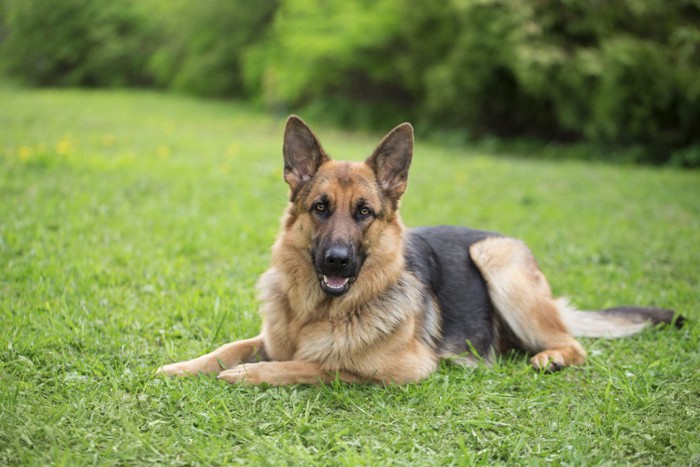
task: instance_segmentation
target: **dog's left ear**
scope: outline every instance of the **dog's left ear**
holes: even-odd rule
[[[283,149],[284,161],[284,178],[291,189],[291,199],[294,200],[299,190],[311,179],[322,164],[330,160],[316,137],[306,123],[299,117],[293,115],[288,118],[285,129]]]
[[[382,189],[389,198],[396,203],[406,190],[407,186],[408,173],[412,158],[413,150],[413,127],[408,123],[402,123],[385,136],[372,155],[364,162],[373,170]]]

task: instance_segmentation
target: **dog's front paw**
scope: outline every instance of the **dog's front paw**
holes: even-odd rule
[[[232,384],[239,383],[244,383],[258,385],[266,382],[269,383],[274,383],[271,372],[266,370],[267,362],[258,362],[260,363],[246,364],[242,364],[228,370],[223,371],[219,373],[218,378]]]
[[[180,362],[159,367],[156,372],[156,376],[183,377],[195,376],[199,373],[199,369],[191,365],[188,365],[187,362]]]

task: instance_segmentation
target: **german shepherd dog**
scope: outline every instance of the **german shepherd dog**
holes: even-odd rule
[[[672,311],[658,308],[622,307],[595,312],[576,311],[563,299],[554,299],[547,281],[529,249],[520,241],[490,232],[450,226],[405,228],[399,215],[399,202],[407,187],[407,178],[413,151],[413,128],[407,123],[398,126],[384,138],[366,162],[331,161],[311,129],[299,118],[291,115],[286,124],[283,147],[285,180],[290,188],[290,202],[282,220],[281,230],[272,250],[271,265],[258,282],[263,324],[259,336],[227,344],[199,358],[160,367],[158,374],[183,376],[211,373],[230,383],[309,384],[333,381],[387,383],[412,383],[428,377],[443,359],[466,365],[492,361],[494,355],[515,348],[532,354],[531,365],[536,370],[551,371],[585,362],[586,352],[574,336],[622,337],[638,332],[650,324],[682,322]]]

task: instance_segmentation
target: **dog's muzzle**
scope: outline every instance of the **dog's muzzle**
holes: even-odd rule
[[[340,296],[349,290],[350,285],[354,282],[359,271],[357,256],[351,246],[345,245],[332,245],[327,248],[319,252],[314,261],[322,290],[326,293],[333,296]]]

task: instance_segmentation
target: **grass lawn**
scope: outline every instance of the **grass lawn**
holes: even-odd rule
[[[544,162],[418,142],[402,215],[407,225],[450,223],[496,230],[525,239],[535,252],[556,293],[570,296],[576,305],[588,309],[624,304],[660,305],[680,310],[692,320],[684,329],[652,329],[625,340],[583,340],[590,354],[586,365],[547,376],[531,371],[523,354],[506,355],[491,368],[462,369],[445,366],[422,384],[384,387],[338,384],[321,387],[237,387],[208,378],[183,380],[153,379],[157,365],[199,355],[225,342],[254,335],[260,327],[253,285],[265,267],[286,199],[281,151],[284,116],[269,116],[239,104],[202,101],[147,92],[31,91],[2,87],[0,95],[0,464],[229,464],[335,464],[612,463],[698,464],[700,453],[700,172],[575,162]],[[360,160],[369,154],[387,127],[372,135],[344,132],[309,121],[333,157]]]

